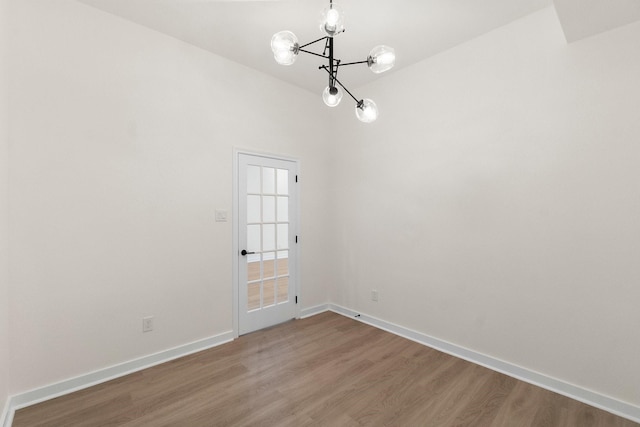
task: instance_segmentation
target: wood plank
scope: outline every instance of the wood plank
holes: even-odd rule
[[[302,320],[297,320],[243,336],[233,342],[160,365],[81,391],[16,411],[13,427],[34,426],[126,426],[346,426],[367,425],[424,426],[640,426],[628,420],[432,349],[334,313],[327,312]]]

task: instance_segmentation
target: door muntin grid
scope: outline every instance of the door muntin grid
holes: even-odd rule
[[[289,278],[290,222],[289,170],[258,165],[247,165],[247,251],[255,253],[247,255],[247,293],[246,308],[247,312],[257,311],[280,304],[289,302],[290,294]]]

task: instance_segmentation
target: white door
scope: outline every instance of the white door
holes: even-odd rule
[[[238,276],[238,320],[239,334],[244,334],[289,320],[296,316],[296,304],[297,254],[296,247],[297,235],[297,163],[293,161],[240,153],[238,157]]]

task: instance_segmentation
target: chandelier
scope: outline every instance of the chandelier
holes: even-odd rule
[[[366,64],[372,72],[377,74],[391,69],[395,63],[395,53],[394,49],[384,45],[380,45],[373,48],[366,60],[345,63],[334,57],[334,37],[345,31],[344,26],[344,16],[340,9],[330,0],[329,7],[323,11],[320,28],[326,35],[307,44],[299,45],[297,37],[290,31],[282,31],[277,33],[272,37],[271,46],[276,62],[282,65],[292,65],[300,52],[317,56],[328,60],[328,65],[323,65],[318,68],[328,73],[328,86],[323,90],[322,98],[327,106],[334,107],[340,103],[343,95],[342,89],[356,102],[355,111],[357,118],[363,122],[368,123],[375,121],[378,116],[378,107],[372,99],[357,99],[337,78],[339,67],[358,64]],[[304,48],[324,41],[324,50],[320,53],[309,51]]]

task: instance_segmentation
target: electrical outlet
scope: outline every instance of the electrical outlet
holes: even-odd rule
[[[371,300],[377,303],[379,294],[377,290],[372,290],[371,293]]]
[[[150,317],[144,317],[143,320],[143,333],[152,331],[154,326],[153,321],[154,323],[154,317],[152,316],[148,316]]]

